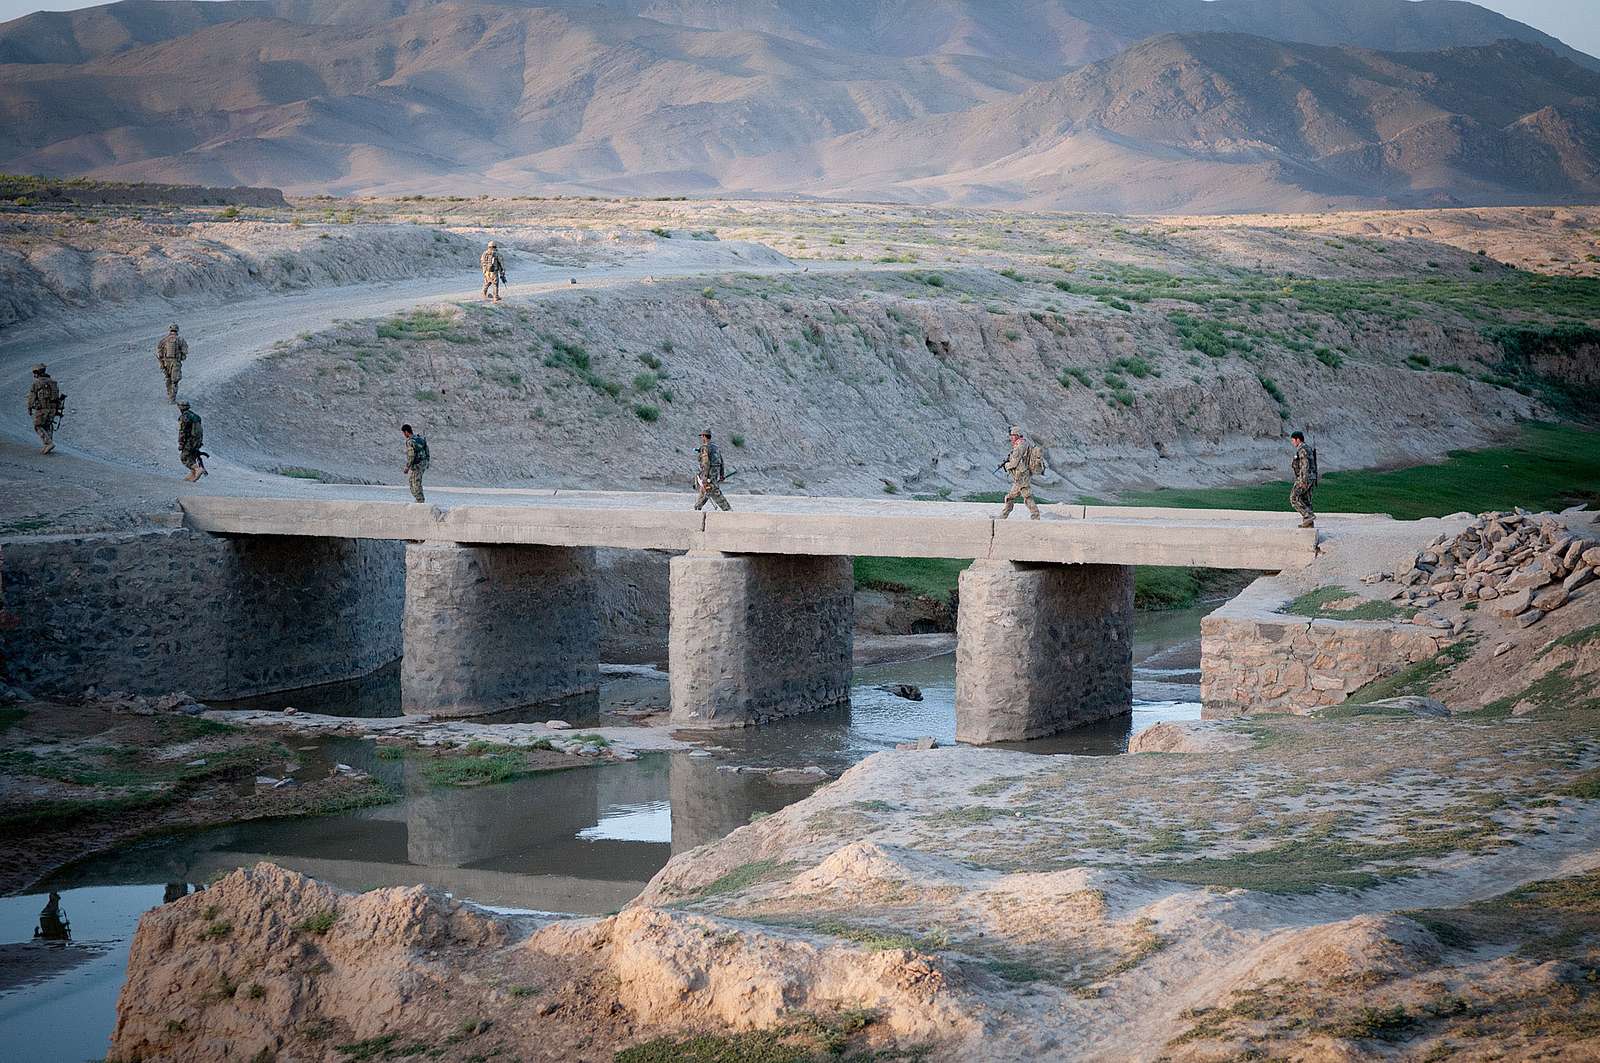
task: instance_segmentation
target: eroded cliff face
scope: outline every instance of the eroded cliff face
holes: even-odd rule
[[[1450,448],[1485,445],[1540,408],[1535,399],[1477,380],[1500,354],[1477,330],[1445,320],[1265,308],[1243,317],[1213,357],[1199,352],[1193,304],[1157,297],[1129,312],[1047,285],[1022,285],[985,270],[941,275],[939,288],[900,274],[866,274],[850,279],[724,275],[711,285],[680,283],[561,293],[518,306],[437,306],[402,319],[348,324],[296,342],[223,388],[215,402],[247,456],[265,466],[294,464],[380,477],[391,463],[388,426],[399,417],[423,423],[434,447],[434,476],[456,482],[687,489],[697,433],[714,428],[738,492],[959,495],[1004,489],[993,467],[1006,450],[1006,426],[1017,423],[1046,447],[1051,472],[1035,486],[1056,500],[1134,486],[1181,485],[1284,475],[1289,427],[1311,431],[1328,470],[1433,460]],[[1419,372],[1417,359],[1461,372]]]

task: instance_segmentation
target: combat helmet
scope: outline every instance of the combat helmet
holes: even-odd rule
[[[190,409],[190,403],[187,401],[179,401],[176,406],[180,411]]]
[[[176,323],[172,323],[169,327],[169,333],[179,333],[179,325]]]
[[[46,372],[46,363],[38,363],[32,366],[32,372],[36,375],[40,375]]]
[[[487,247],[492,249],[493,248],[497,248],[497,243],[492,240],[488,242]]]
[[[1013,437],[1022,437],[1024,434],[1020,426],[1016,425],[1010,425],[1009,434]]]

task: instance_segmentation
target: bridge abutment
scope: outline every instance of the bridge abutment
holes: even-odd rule
[[[757,554],[741,555],[694,551],[670,561],[671,624],[669,659],[672,723],[680,727],[719,728],[740,726],[831,707],[848,699],[852,670],[854,598],[853,565],[848,557]]]
[[[518,545],[459,545],[454,543],[426,542],[407,544],[403,660],[401,684],[402,707],[406,713],[445,716],[483,715],[597,690],[599,631],[593,549]]]
[[[1004,561],[977,561],[960,576],[957,634],[956,736],[959,741],[976,744],[1037,738],[1131,712],[1133,605],[1134,576],[1132,566],[1032,564]]]

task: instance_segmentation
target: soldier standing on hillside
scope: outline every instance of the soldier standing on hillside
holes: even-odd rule
[[[181,462],[191,471],[185,479],[192,483],[208,473],[204,464],[202,420],[199,415],[191,411],[189,403],[185,401],[177,403],[179,412],[178,427],[178,444]]]
[[[710,430],[701,432],[701,442],[697,451],[698,471],[696,482],[698,495],[694,510],[701,510],[709,498],[723,511],[731,511],[731,506],[721,492],[719,484],[727,478],[720,451],[712,441]]]
[[[490,288],[494,288],[492,298],[494,302],[501,302],[500,285],[506,278],[505,270],[497,249],[496,242],[490,241],[480,259],[484,279],[483,296],[490,299]]]
[[[1011,426],[1010,431],[1011,448],[1007,458],[1001,464],[1001,468],[1010,475],[1013,487],[1005,497],[1003,509],[999,515],[999,519],[1007,519],[1012,511],[1016,499],[1020,497],[1029,511],[1031,520],[1042,519],[1031,490],[1031,477],[1034,471],[1035,448],[1028,447],[1019,426]]]
[[[54,450],[53,433],[64,412],[64,397],[55,381],[47,374],[45,363],[32,366],[33,379],[27,397],[27,409],[32,417],[34,429],[42,442],[41,454],[49,454]]]
[[[1300,528],[1310,528],[1315,526],[1315,516],[1312,504],[1312,494],[1319,481],[1315,449],[1307,446],[1302,432],[1296,431],[1290,435],[1296,449],[1291,464],[1294,482],[1290,495],[1290,504],[1301,517]]]
[[[179,326],[175,323],[169,326],[168,334],[159,341],[157,351],[158,362],[165,376],[167,399],[169,403],[176,402],[177,390],[182,374],[182,365],[188,354],[186,341],[178,336]]]
[[[430,463],[430,456],[426,439],[421,435],[414,432],[411,425],[403,424],[400,429],[405,439],[405,470],[411,492],[416,502],[421,503],[425,501],[422,483],[422,477]]]

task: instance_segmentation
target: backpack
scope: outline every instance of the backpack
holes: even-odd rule
[[[415,454],[414,464],[418,469],[425,470],[430,463],[430,456],[427,442],[421,434],[413,434],[412,439]]]
[[[1042,446],[1036,444],[1029,447],[1028,456],[1028,467],[1032,475],[1041,475],[1045,470],[1044,454]]]
[[[1309,487],[1317,486],[1319,478],[1318,464],[1316,450],[1308,444],[1300,448],[1305,462],[1304,483]]]

